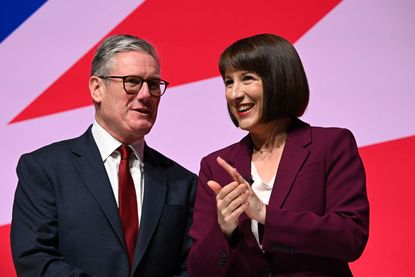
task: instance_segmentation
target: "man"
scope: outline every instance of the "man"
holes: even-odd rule
[[[148,42],[129,35],[117,35],[106,39],[98,48],[93,61],[89,87],[95,108],[95,122],[84,134],[77,138],[52,144],[21,157],[17,169],[19,179],[14,202],[11,235],[11,242],[14,263],[18,276],[186,276],[186,260],[191,242],[187,233],[192,221],[196,176],[173,161],[165,157],[145,144],[144,137],[151,129],[156,119],[159,101],[169,83],[160,79],[159,61],[154,49]]]

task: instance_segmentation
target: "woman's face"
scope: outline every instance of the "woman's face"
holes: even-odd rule
[[[226,88],[226,99],[231,112],[238,122],[241,129],[251,132],[253,132],[261,126],[261,116],[264,104],[263,89],[263,83],[261,77],[253,72],[243,71],[228,71],[224,77],[224,81]]]

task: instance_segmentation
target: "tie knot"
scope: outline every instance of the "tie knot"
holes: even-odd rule
[[[121,154],[121,159],[124,160],[128,160],[131,153],[132,152],[131,148],[127,145],[121,145],[119,148],[119,150]]]

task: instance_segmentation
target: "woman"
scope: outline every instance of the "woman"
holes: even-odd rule
[[[213,153],[202,159],[194,215],[194,222],[189,233],[194,241],[187,261],[190,275],[199,277],[208,276],[352,276],[347,262],[355,260],[361,255],[368,239],[369,206],[366,193],[364,168],[352,133],[346,129],[313,127],[297,119],[305,112],[309,98],[309,88],[301,61],[294,47],[283,38],[269,34],[262,34],[237,41],[226,49],[220,57],[219,66],[226,88],[226,98],[230,116],[235,125],[249,133],[239,142]]]

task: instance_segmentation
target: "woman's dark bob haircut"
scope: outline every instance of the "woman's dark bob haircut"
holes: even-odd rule
[[[263,82],[264,100],[263,110],[261,116],[261,121],[265,123],[278,119],[287,117],[291,118],[300,117],[304,112],[308,104],[309,98],[309,88],[307,78],[302,63],[298,54],[292,44],[282,37],[271,34],[261,34],[242,39],[237,41],[225,49],[220,57],[219,64],[219,69],[223,79],[225,78],[226,74],[235,71],[243,71],[252,72],[260,76]],[[229,114],[234,124],[238,127],[238,122],[230,111]]]

